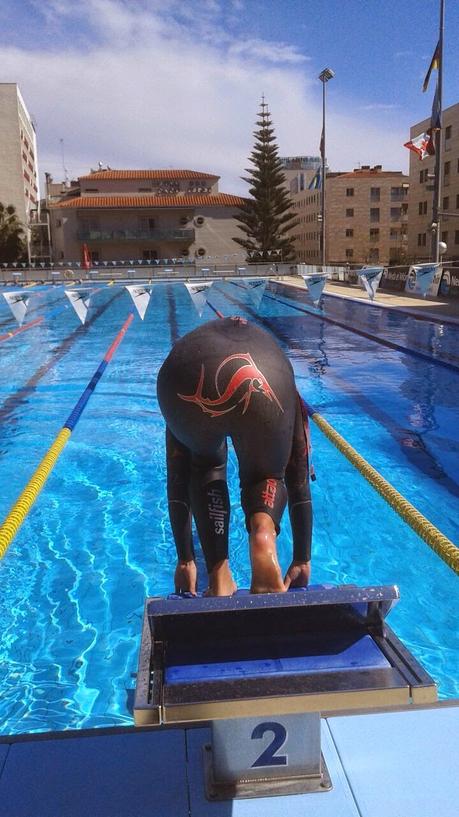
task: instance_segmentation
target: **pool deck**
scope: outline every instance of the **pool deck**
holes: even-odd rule
[[[324,291],[325,295],[336,296],[346,299],[350,299],[384,308],[388,308],[409,313],[414,316],[433,319],[440,322],[444,320],[459,325],[459,299],[435,298],[422,298],[403,292],[393,292],[378,290],[375,299],[371,302],[365,290],[358,284],[343,283],[327,280]],[[296,276],[290,276],[278,280],[279,282],[306,289],[302,279]]]
[[[209,739],[209,728],[143,730],[141,729],[75,736],[38,736],[34,739],[0,743],[0,817],[231,817],[306,817],[458,817],[459,792],[459,701],[449,701],[430,708],[329,717],[322,720],[322,749],[333,784],[332,790],[318,793],[210,803],[204,795],[202,747]]]

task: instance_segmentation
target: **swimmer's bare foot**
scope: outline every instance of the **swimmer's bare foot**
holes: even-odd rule
[[[277,556],[276,535],[274,524],[270,516],[264,513],[257,513],[251,516],[250,552],[252,571],[251,593],[280,593],[285,592],[285,588],[280,567]]]
[[[174,577],[175,592],[178,593],[191,592],[192,594],[196,594],[197,580],[197,570],[195,562],[193,560],[189,561],[179,561],[176,567]]]
[[[216,564],[209,575],[209,586],[203,595],[208,596],[232,596],[237,590],[237,586],[233,579],[228,559],[224,559]]]

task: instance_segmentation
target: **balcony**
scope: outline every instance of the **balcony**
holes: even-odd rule
[[[82,230],[78,231],[77,236],[78,240],[83,241],[109,242],[130,241],[150,241],[154,242],[167,241],[181,241],[190,243],[194,241],[195,233],[194,229],[142,230],[114,229],[116,230]]]

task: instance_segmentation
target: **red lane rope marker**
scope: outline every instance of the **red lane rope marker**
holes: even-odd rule
[[[44,316],[40,316],[42,317],[37,318],[30,322],[20,327],[10,331],[0,336],[0,342],[3,342],[20,333],[39,324],[45,320]]]

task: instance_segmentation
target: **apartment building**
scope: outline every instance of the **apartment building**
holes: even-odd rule
[[[459,260],[459,103],[443,110],[443,118],[441,135],[442,143],[442,153],[440,211],[439,228],[441,240],[447,245],[443,260]],[[427,261],[431,260],[432,213],[435,161],[435,157],[428,156],[421,161],[414,152],[410,152],[409,179],[410,183],[409,196],[409,212],[408,251],[410,258],[420,261]],[[410,140],[425,132],[430,126],[430,117],[412,126],[410,130]]]
[[[408,196],[409,180],[401,171],[383,171],[381,164],[373,167],[363,166],[350,172],[327,172],[326,177],[326,199],[325,220],[326,262],[334,264],[395,264],[406,260],[407,248]],[[291,194],[300,223],[293,231],[298,262],[312,264],[321,264],[321,190],[306,190]]]
[[[19,219],[26,228],[32,220],[36,220],[39,203],[39,187],[37,161],[37,151],[35,129],[17,84],[13,83],[0,83],[0,201],[5,205],[14,205]]]
[[[218,188],[219,177],[212,173],[189,170],[115,170],[108,168],[93,171],[74,182],[56,186],[48,175],[48,204],[50,215],[54,261],[81,259],[83,243],[88,246],[93,262],[214,258],[238,263],[245,261],[245,251],[232,239],[240,234],[235,219],[238,207],[245,201],[242,197],[221,192]]]
[[[291,194],[296,194],[307,189],[322,161],[320,156],[290,156],[288,157],[280,157],[286,181],[286,187]]]

